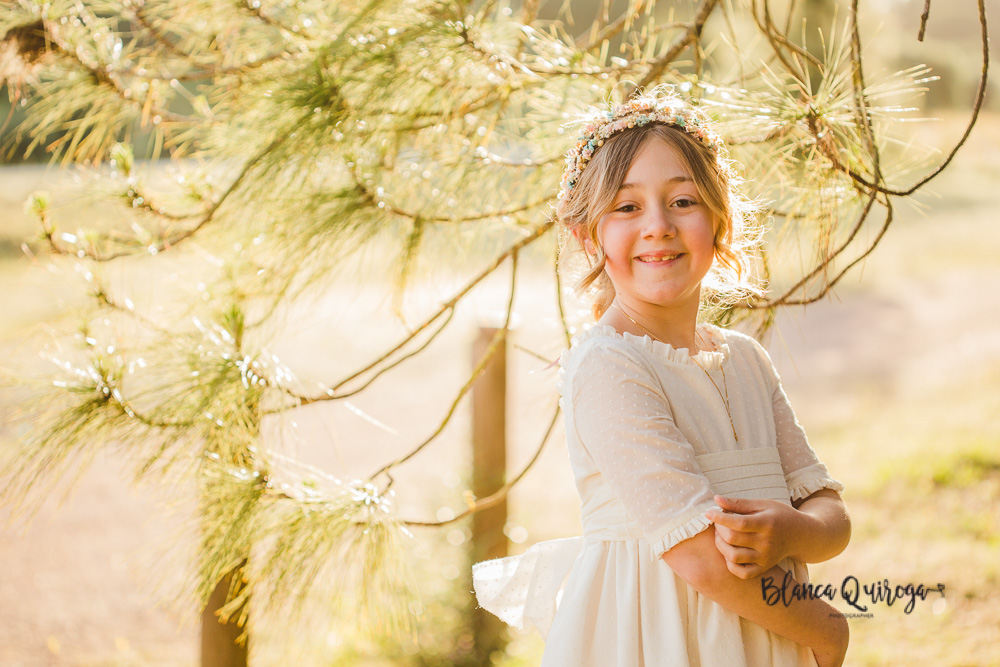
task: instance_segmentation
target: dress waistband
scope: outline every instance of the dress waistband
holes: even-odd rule
[[[771,447],[710,453],[694,457],[703,473],[709,480],[714,492],[726,496],[750,499],[769,499],[791,504],[790,497],[777,449]]]

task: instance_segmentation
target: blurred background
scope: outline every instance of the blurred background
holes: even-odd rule
[[[907,613],[902,602],[874,605],[871,617],[852,619],[848,665],[1000,665],[1000,289],[1000,226],[1000,108],[992,87],[971,138],[944,174],[897,209],[895,221],[873,254],[816,304],[781,309],[765,341],[811,443],[836,478],[843,480],[854,526],[851,544],[841,556],[810,568],[812,580],[837,584],[850,575],[865,583],[945,585],[944,597],[933,593]],[[131,468],[114,451],[100,450],[67,496],[53,492],[33,521],[0,527],[0,665],[198,665],[198,611],[169,604],[171,590],[186,578],[197,540],[185,532],[195,490],[131,484]],[[268,428],[301,460],[341,479],[363,478],[408,448],[406,436],[434,430],[443,395],[454,393],[472,367],[472,343],[480,326],[497,326],[507,297],[507,277],[494,275],[463,302],[448,330],[426,351],[394,372],[391,389],[344,404],[303,407]],[[51,190],[53,215],[87,224],[107,225],[107,209],[86,172],[28,163],[0,165],[0,347],[5,370],[34,367],[40,346],[85,309],[88,297],[72,264],[54,265],[21,249],[38,231],[23,206],[32,191]],[[411,610],[420,614],[415,638],[401,640],[360,638],[349,626],[289,637],[263,627],[253,637],[252,664],[287,664],[287,642],[297,643],[312,665],[450,665],[472,640],[467,622],[469,525],[464,521],[441,528],[415,529],[404,550],[421,593]],[[908,126],[914,142],[948,151],[967,124],[979,68],[975,6],[967,2],[933,5],[924,43],[915,41],[923,2],[881,0],[865,4],[862,26],[869,69],[891,71],[923,61],[941,78],[929,84],[918,114],[929,120]],[[382,324],[394,318],[393,286],[375,250],[352,272],[294,311],[272,350],[285,364],[320,380],[340,373],[343,359],[373,358],[398,336]],[[525,253],[508,353],[507,470],[520,470],[534,452],[556,401],[552,364],[562,346],[551,267],[554,240]],[[537,464],[510,493],[506,532],[514,554],[538,541],[579,534],[579,510],[559,423]],[[442,519],[459,510],[470,475],[468,400],[433,447],[398,470],[397,497],[408,518]],[[153,311],[175,285],[196,283],[198,257],[164,258],[152,274],[112,264],[105,278]],[[432,248],[427,267],[413,278],[407,293],[411,303],[432,304],[460,284],[452,247]],[[540,660],[542,641],[531,632],[513,632],[507,648],[491,656],[491,665],[533,665]],[[167,163],[147,166],[153,183],[174,178]],[[0,433],[7,451],[15,448],[20,432],[8,422]],[[588,304],[570,299],[572,318],[584,322]],[[817,12],[846,11],[833,2],[814,4]],[[6,93],[0,93],[0,117],[10,112]],[[987,12],[998,17],[1000,2],[988,2]],[[474,248],[464,261],[488,257]]]

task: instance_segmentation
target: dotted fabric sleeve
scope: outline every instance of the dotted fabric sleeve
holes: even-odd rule
[[[765,349],[754,341],[762,365],[773,383],[772,400],[777,445],[784,474],[792,502],[800,500],[823,488],[831,489],[842,494],[845,486],[830,475],[827,468],[820,460],[809,444],[805,431],[797,419],[781,384],[779,375]]]
[[[586,342],[574,355],[572,368],[567,374],[573,419],[572,424],[586,453],[590,456],[603,479],[651,544],[653,558],[658,558],[677,543],[696,534],[712,524],[703,514],[709,509],[716,508],[710,483],[697,466],[694,450],[674,423],[669,403],[658,380],[635,347],[620,338],[600,337]]]

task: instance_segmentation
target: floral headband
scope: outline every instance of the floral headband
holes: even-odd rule
[[[581,122],[586,123],[576,145],[566,153],[566,165],[558,195],[560,199],[568,197],[578,182],[587,164],[597,149],[615,133],[655,121],[676,127],[692,135],[717,154],[724,149],[722,138],[708,126],[706,117],[672,93],[662,94],[651,93],[647,95],[635,97],[606,111],[596,109]]]

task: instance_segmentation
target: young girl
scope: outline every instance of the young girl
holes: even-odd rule
[[[846,548],[851,524],[839,494],[843,489],[816,457],[794,415],[767,353],[752,337],[697,321],[705,301],[738,297],[753,289],[748,270],[754,217],[746,199],[740,196],[721,140],[699,113],[662,88],[593,117],[578,145],[569,152],[556,217],[589,256],[592,268],[580,285],[597,287],[594,307],[598,325],[577,336],[560,360],[560,386],[569,454],[581,500],[583,537],[540,543],[521,556],[476,564],[474,582],[479,604],[518,628],[529,621],[547,636],[542,667],[724,666],[729,667],[840,665],[848,645],[847,620],[823,599],[791,599],[793,586],[809,582],[805,563],[827,560]],[[787,603],[766,599],[785,586]]]

